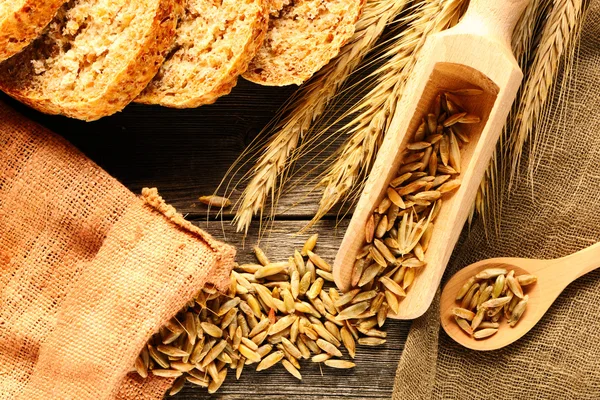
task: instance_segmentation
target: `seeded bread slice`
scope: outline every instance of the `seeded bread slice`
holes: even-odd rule
[[[157,72],[174,40],[177,21],[182,9],[179,0],[71,0],[62,7],[42,35],[23,51],[0,65],[0,89],[9,95],[45,113],[58,114],[85,120],[95,120],[119,111],[136,98]]]
[[[269,24],[269,29],[263,45],[242,77],[258,84],[273,86],[280,86],[303,83],[319,70],[338,54],[340,49],[354,33],[354,25],[360,14],[365,0],[291,0],[279,13],[279,17],[271,18]]]
[[[190,108],[213,103],[220,97],[229,93],[236,84],[239,75],[247,70],[248,64],[262,44],[268,25],[269,0],[224,0],[220,1],[210,0],[188,0],[184,14],[178,26],[175,45],[157,75],[136,100],[136,102],[148,104],[159,104],[163,106],[179,108]]]
[[[40,35],[42,31],[52,19],[55,15],[58,9],[64,4],[66,0],[0,0],[0,62],[5,60],[10,57],[19,52]]]

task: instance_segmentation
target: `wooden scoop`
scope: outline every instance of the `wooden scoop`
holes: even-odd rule
[[[448,281],[443,290],[441,297],[440,309],[442,326],[449,336],[462,345],[473,350],[493,350],[501,348],[516,341],[532,329],[543,316],[563,290],[574,280],[600,267],[600,242],[585,249],[566,257],[550,260],[542,260],[519,258],[500,258],[485,260],[472,264],[460,270]],[[524,291],[529,297],[526,310],[514,327],[510,327],[505,321],[501,323],[499,331],[492,336],[484,339],[477,340],[470,337],[457,326],[452,315],[452,309],[457,306],[455,298],[462,285],[471,277],[485,268],[501,267],[509,270],[515,270],[515,275],[532,274],[537,276],[537,281],[534,285],[524,287]]]
[[[425,256],[427,264],[418,274],[401,304],[398,314],[389,316],[401,319],[413,319],[423,314],[430,305],[473,202],[522,79],[522,73],[511,51],[510,41],[515,24],[529,0],[471,0],[469,9],[459,24],[453,28],[430,37],[423,48],[420,58],[406,86],[369,177],[336,257],[333,271],[336,284],[344,291],[349,289],[356,255],[365,242],[365,224],[370,215],[383,198],[389,183],[396,175],[404,149],[440,91],[479,87],[485,92],[481,95],[465,97],[463,104],[466,110],[481,117],[481,123],[464,126],[471,140],[461,151],[461,187],[444,202],[436,221],[429,247]]]

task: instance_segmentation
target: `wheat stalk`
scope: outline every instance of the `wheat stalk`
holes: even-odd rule
[[[500,212],[499,207],[493,207],[492,202],[500,198],[496,182],[504,181],[503,171],[499,166],[499,161],[504,155],[504,143],[508,141],[512,124],[518,112],[520,104],[518,97],[512,108],[499,140],[496,150],[481,182],[469,216],[469,224],[471,223],[476,213],[482,216],[484,224],[491,219],[498,222],[497,215],[491,215],[495,212]],[[530,77],[527,73],[529,64],[535,54],[535,44],[539,39],[541,27],[543,27],[548,9],[551,7],[553,0],[532,0],[527,6],[516,25],[512,37],[512,45],[513,53],[524,74],[524,82]],[[496,224],[496,230],[500,229]]]
[[[566,56],[565,64],[568,68],[573,59],[575,44],[580,33],[585,1],[549,0],[534,0],[527,8],[516,27],[513,36],[513,51],[525,75],[524,82],[511,111],[492,161],[480,186],[469,220],[477,213],[483,217],[484,225],[489,218],[495,221],[496,232],[499,231],[498,221],[502,203],[495,203],[501,198],[500,187],[495,183],[507,181],[505,174],[510,174],[509,189],[519,169],[521,156],[525,145],[541,120],[547,99],[551,96],[561,57]],[[535,151],[531,151],[530,170],[531,174],[535,160]],[[542,139],[534,137],[532,148]],[[509,164],[510,171],[506,171],[503,164]]]
[[[534,44],[539,33],[540,28],[545,23],[548,10],[552,5],[553,0],[532,0],[525,9],[514,29],[512,37],[512,47],[513,53],[522,70],[525,71],[534,51]]]
[[[267,199],[271,196],[273,210],[276,196],[275,192],[282,175],[289,166],[290,155],[314,123],[324,112],[328,104],[353,71],[374,46],[386,27],[405,7],[407,0],[374,0],[367,3],[361,17],[357,23],[355,33],[348,43],[342,49],[339,55],[296,92],[291,101],[287,103],[279,113],[288,115],[278,123],[262,132],[259,136],[273,134],[262,154],[250,172],[251,177],[242,195],[234,220],[237,225],[237,231],[247,232],[253,217],[264,209]],[[248,154],[242,154],[242,158]]]
[[[516,176],[524,147],[533,133],[529,173],[533,172],[535,161],[535,148],[543,138],[535,137],[535,129],[542,121],[547,100],[552,95],[560,61],[564,56],[567,76],[574,57],[575,44],[581,31],[581,24],[586,4],[585,1],[568,1],[534,0],[528,7],[516,27],[513,36],[513,52],[525,74],[524,82],[504,128],[497,150],[481,184],[469,220],[471,221],[475,212],[482,215],[484,223],[491,218],[496,222],[495,229],[499,233],[498,218],[501,211],[501,195],[498,183],[506,180],[505,174],[510,173],[510,184]],[[503,167],[505,163],[509,164],[510,172]]]
[[[416,63],[417,55],[429,35],[447,28],[455,24],[464,11],[467,0],[435,0],[423,5],[407,29],[403,31],[390,43],[385,55],[393,55],[374,74],[378,75],[376,86],[355,106],[346,115],[357,114],[353,120],[339,130],[352,135],[346,144],[333,156],[334,160],[319,183],[318,187],[324,187],[318,210],[307,228],[323,217],[332,207],[346,197],[359,182],[363,182],[374,160],[385,132],[391,120],[407,79]]]
[[[543,29],[537,51],[529,71],[529,75],[520,97],[518,117],[514,122],[510,136],[510,147],[511,181],[517,176],[524,147],[527,142],[532,143],[532,149],[539,143],[540,138],[535,137],[534,127],[540,123],[546,103],[552,92],[557,75],[560,61],[562,56],[571,50],[579,34],[583,12],[585,7],[584,0],[556,0],[553,7],[547,17],[547,21]],[[535,151],[531,151],[529,174],[532,174],[533,170]],[[566,61],[568,65],[572,61],[572,57]]]

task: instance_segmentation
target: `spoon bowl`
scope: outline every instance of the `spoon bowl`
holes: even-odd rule
[[[543,260],[520,258],[497,258],[479,261],[464,268],[451,277],[444,287],[441,295],[440,306],[440,315],[441,325],[448,335],[458,343],[470,349],[484,351],[500,349],[516,341],[529,332],[544,315],[559,295],[572,281],[593,270],[600,267],[600,242],[585,249],[571,255],[561,258],[549,260]],[[455,322],[452,309],[460,306],[456,301],[456,295],[467,280],[482,270],[497,267],[505,268],[507,271],[514,270],[516,275],[531,274],[537,276],[537,282],[523,287],[524,293],[528,295],[529,299],[526,310],[514,327],[510,327],[504,319],[500,323],[500,327],[497,333],[487,338],[481,339],[474,339],[462,330]]]
[[[476,339],[471,337],[456,324],[452,309],[460,306],[455,299],[456,295],[463,285],[470,277],[487,268],[504,268],[508,271],[514,270],[516,275],[531,274],[536,275],[536,273],[525,269],[517,265],[505,262],[501,259],[494,260],[484,260],[461,270],[448,281],[442,293],[441,302],[441,324],[446,333],[456,341],[466,347],[475,350],[493,350],[501,348],[514,342],[527,333],[543,315],[545,311],[540,313],[542,306],[540,302],[541,296],[541,287],[538,276],[538,282],[524,287],[524,291],[529,297],[527,308],[517,324],[513,327],[509,326],[505,319],[501,320],[499,331],[493,336],[483,339]]]

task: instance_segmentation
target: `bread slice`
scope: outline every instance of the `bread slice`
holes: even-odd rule
[[[64,4],[66,0],[0,0],[0,62],[5,60],[10,57],[19,52],[40,35],[42,31],[52,19],[60,7]]]
[[[236,84],[238,76],[246,70],[250,61],[262,44],[268,25],[269,0],[264,0],[188,0],[183,16],[178,26],[175,45],[157,75],[137,99],[136,102],[148,104],[159,104],[163,106],[179,108],[190,108],[213,103],[221,96],[228,94]]]
[[[84,120],[95,120],[121,110],[140,93],[157,72],[174,40],[177,21],[182,9],[179,0],[71,0],[61,8],[44,33],[22,52],[0,64],[0,89],[9,95],[45,113],[60,114]]]
[[[270,16],[276,17],[280,17],[280,12],[284,7],[289,5],[290,4],[292,0],[271,0],[270,3]]]
[[[292,0],[280,10],[279,17],[270,19],[268,32],[262,47],[251,62],[247,72],[243,74],[243,78],[259,84],[273,86],[281,86],[293,84],[300,84],[307,80],[339,53],[340,49],[354,33],[354,25],[358,18],[365,0]]]

